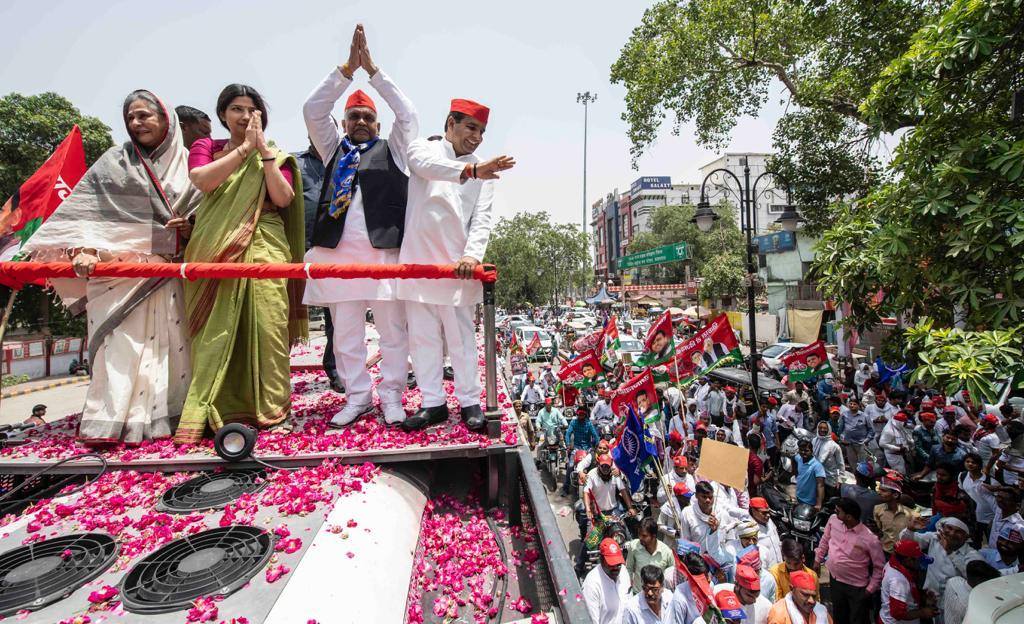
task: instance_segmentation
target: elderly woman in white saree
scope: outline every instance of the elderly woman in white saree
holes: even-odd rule
[[[87,444],[136,443],[172,436],[190,383],[189,349],[184,332],[184,300],[179,280],[153,279],[88,278],[98,261],[166,262],[180,254],[185,244],[178,232],[187,231],[189,211],[201,198],[188,179],[187,153],[175,111],[145,90],[132,92],[124,101],[123,114],[130,141],[110,149],[92,166],[67,199],[23,247],[35,261],[73,261],[78,279],[54,279],[51,284],[69,309],[87,311],[89,352],[92,374],[78,434]]]

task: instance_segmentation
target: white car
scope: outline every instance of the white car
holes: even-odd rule
[[[968,624],[1009,624],[1024,621],[1024,572],[1000,577],[984,582],[972,589],[969,596],[966,616],[963,621]]]
[[[808,345],[804,343],[788,342],[779,342],[765,348],[760,354],[761,360],[766,368],[775,371],[779,371],[782,366],[782,357]]]
[[[630,334],[634,337],[642,340],[646,335],[650,327],[650,323],[643,321],[631,320],[622,322],[620,328],[624,331],[628,329]]]
[[[540,342],[540,347],[536,352],[529,356],[532,359],[536,359],[543,360],[551,358],[552,341],[548,333],[542,329],[538,327],[530,325],[524,325],[515,329],[517,340],[524,350],[530,345],[534,338],[534,336],[539,334]]]
[[[631,362],[636,362],[643,351],[644,347],[643,342],[633,337],[620,335],[619,341],[621,347],[617,350],[617,354],[620,360],[626,360],[624,356],[628,354]]]

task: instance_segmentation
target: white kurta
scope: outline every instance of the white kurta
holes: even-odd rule
[[[466,255],[482,261],[492,226],[493,181],[469,180],[460,182],[465,165],[482,161],[474,153],[456,157],[452,144],[446,139],[432,141],[419,138],[410,143],[408,165],[411,171],[404,239],[400,255],[401,263],[430,264],[454,264]],[[439,305],[469,306],[482,301],[482,285],[477,280],[430,280],[408,279],[398,283],[398,298],[407,301]]]
[[[383,357],[378,393],[384,405],[399,405],[408,375],[408,337],[403,303],[396,301],[395,279],[324,279],[306,281],[304,304],[329,306],[334,328],[334,348],[338,370],[344,381],[348,405],[367,406],[372,403],[372,382],[365,366],[367,358],[364,319],[367,307],[373,309],[375,325],[380,335],[380,350]],[[334,248],[315,246],[306,253],[305,260],[311,263],[332,263],[393,264],[398,262],[399,249],[375,249],[368,238],[362,190],[357,182],[339,244]],[[353,81],[334,69],[307,99],[303,111],[310,138],[319,153],[328,157],[337,150],[342,138],[330,115],[332,110]],[[396,115],[388,140],[388,147],[395,164],[407,173],[406,155],[409,143],[418,134],[418,118],[414,107],[384,72],[378,71],[369,81]],[[327,171],[326,185],[334,171]]]
[[[305,261],[310,263],[367,264],[394,264],[399,262],[399,249],[376,249],[370,243],[367,230],[361,188],[357,185],[345,221],[341,240],[336,248],[314,247],[305,254]],[[341,141],[338,129],[329,116],[343,94],[353,83],[335,68],[311,94],[304,105],[303,111],[311,141],[326,162],[337,149]],[[308,305],[325,305],[347,301],[386,301],[396,299],[396,280],[354,279],[307,280],[303,302]],[[418,117],[414,106],[383,71],[378,71],[369,81],[395,114],[395,121],[387,139],[391,154],[397,166],[408,174],[407,153],[409,144],[418,134]],[[324,185],[328,183],[334,171],[327,171]]]

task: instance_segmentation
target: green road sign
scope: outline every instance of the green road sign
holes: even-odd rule
[[[618,269],[623,269],[654,265],[670,262],[689,259],[688,245],[685,241],[674,244],[662,246],[642,252],[621,257],[617,260]]]

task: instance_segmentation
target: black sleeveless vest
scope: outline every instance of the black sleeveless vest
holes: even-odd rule
[[[403,239],[408,187],[408,177],[396,164],[385,139],[379,139],[373,147],[361,154],[356,176],[356,186],[360,189],[369,241],[374,248],[381,249],[399,248]],[[328,209],[335,191],[333,177],[342,148],[340,143],[325,170],[325,177],[318,203],[317,213],[311,245],[335,249],[341,240],[347,212],[336,218],[330,215]]]

